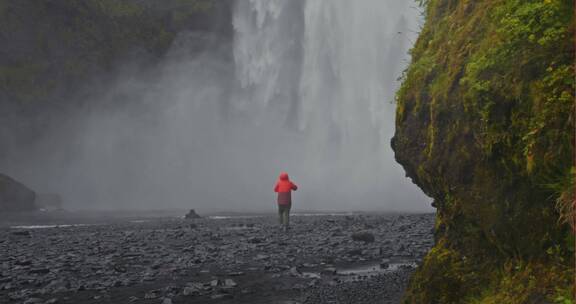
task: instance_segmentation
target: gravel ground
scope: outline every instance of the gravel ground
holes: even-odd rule
[[[273,303],[398,303],[414,267],[433,244],[432,230],[434,214],[357,214],[353,215],[331,215],[293,216],[291,231],[285,232],[278,228],[276,216],[188,219],[173,218],[139,219],[96,223],[35,229],[28,227],[0,228],[0,303]]]

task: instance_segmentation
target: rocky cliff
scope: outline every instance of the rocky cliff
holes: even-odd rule
[[[541,303],[545,301],[561,301],[570,297],[571,280],[574,274],[574,238],[569,225],[573,201],[574,109],[574,3],[566,0],[506,0],[459,1],[455,0],[429,0],[422,3],[426,10],[426,22],[412,51],[412,62],[403,76],[403,84],[397,94],[396,132],[392,144],[398,162],[405,168],[407,175],[432,198],[437,209],[436,230],[436,243],[413,278],[405,299],[406,303]]]
[[[0,174],[0,213],[11,212],[19,212],[34,211],[37,207],[35,203],[36,193],[21,183],[3,174]]]
[[[69,0],[0,0],[0,143],[6,148],[16,145],[26,146],[38,138],[51,120],[58,120],[60,116],[70,116],[71,109],[83,107],[95,92],[116,80],[121,69],[131,65],[134,69],[146,69],[155,64],[167,51],[178,33],[185,31],[199,32],[231,40],[232,32],[231,14],[233,1],[223,0],[90,0],[83,1]],[[2,149],[0,157],[8,150]],[[205,39],[199,40],[199,44],[205,43]],[[118,103],[124,102],[120,97]]]

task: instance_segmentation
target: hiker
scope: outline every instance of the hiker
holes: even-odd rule
[[[275,186],[274,191],[278,193],[277,203],[278,202],[280,224],[284,226],[284,230],[288,230],[289,224],[289,214],[291,206],[291,191],[294,190],[295,191],[298,187],[294,183],[290,181],[287,173],[282,172]]]

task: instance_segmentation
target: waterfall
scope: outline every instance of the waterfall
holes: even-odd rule
[[[180,32],[162,62],[150,70],[132,72],[128,69],[110,86],[87,94],[89,107],[65,121],[34,148],[15,154],[5,172],[17,172],[36,189],[61,193],[68,206],[78,208],[136,208],[140,209],[193,208],[200,211],[217,211],[274,210],[274,196],[272,188],[279,171],[287,171],[300,187],[294,198],[296,210],[426,210],[427,199],[417,187],[404,177],[403,169],[396,163],[389,143],[394,127],[394,93],[399,84],[396,79],[408,62],[407,52],[418,26],[418,11],[409,7],[409,0],[236,0],[233,12],[234,39],[201,32]]]
[[[373,207],[384,195],[393,200],[403,201],[401,191],[419,192],[404,179],[402,171],[395,162],[389,143],[394,127],[394,93],[398,86],[396,79],[407,64],[410,28],[417,29],[418,11],[410,7],[410,2],[402,0],[302,0],[294,1],[272,0],[237,1],[233,20],[235,32],[234,51],[237,79],[242,93],[238,94],[237,107],[253,114],[252,120],[264,127],[271,123],[280,122],[286,127],[280,131],[294,134],[291,144],[283,150],[286,154],[296,153],[300,156],[295,163],[281,162],[286,170],[295,170],[312,185],[321,186],[320,193],[339,193],[328,200],[348,200],[353,205],[352,200],[369,200]],[[343,192],[332,189],[336,184]],[[412,196],[417,201],[423,197]],[[382,202],[383,206],[394,202]],[[314,200],[323,200],[315,196]]]

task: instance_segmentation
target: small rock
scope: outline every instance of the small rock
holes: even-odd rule
[[[230,287],[232,288],[237,286],[237,284],[234,280],[230,279],[225,279],[224,284],[225,287]]]
[[[335,275],[337,272],[336,268],[332,267],[330,267],[323,269],[321,272],[321,274],[328,275]]]
[[[302,277],[308,279],[320,279],[321,277],[321,275],[317,273],[313,272],[304,272],[303,274],[302,272]]]
[[[154,291],[151,291],[147,293],[145,293],[144,298],[147,299],[154,299],[158,298],[158,291],[156,290],[152,290]]]
[[[114,265],[114,270],[117,272],[121,273],[125,273],[127,272],[127,268],[124,266],[120,265],[116,265],[115,267]]]
[[[182,294],[185,296],[191,296],[200,294],[204,287],[202,283],[198,283],[192,282],[191,283],[187,283],[185,288],[183,289]]]
[[[230,299],[234,297],[230,294],[215,294],[211,296],[211,299],[217,300],[226,299]]]
[[[270,256],[262,254],[258,254],[255,258],[254,256],[254,260],[266,260],[270,258]]]
[[[362,255],[362,250],[360,249],[352,249],[354,250],[350,250],[346,253],[349,255],[354,256],[358,256]]]
[[[49,269],[43,268],[36,268],[38,269],[33,269],[28,272],[31,274],[47,274],[51,271]]]
[[[29,236],[27,237],[31,236],[31,235],[30,231],[26,230],[16,230],[18,231],[14,231],[13,230],[12,235],[17,236]]]
[[[196,295],[200,292],[195,288],[191,287],[185,287],[183,290],[182,294],[185,296],[189,296]]]
[[[290,275],[297,277],[299,277],[303,274],[295,267],[291,267],[289,271]]]
[[[172,299],[170,298],[164,298],[162,302],[162,304],[173,304]]]
[[[372,233],[364,232],[360,232],[352,234],[352,240],[357,241],[361,241],[367,243],[371,243],[375,241],[375,238],[373,234]]]
[[[383,269],[388,269],[389,267],[389,259],[383,259],[381,263],[380,264],[380,268]]]
[[[252,237],[247,240],[248,243],[257,244],[263,243],[266,240],[263,238],[256,237]]]

